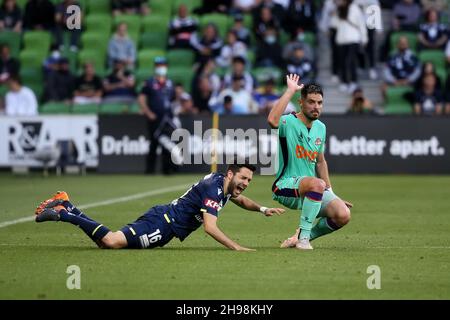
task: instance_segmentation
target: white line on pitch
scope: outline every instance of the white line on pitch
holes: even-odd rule
[[[83,205],[77,207],[82,210],[95,207],[105,206],[113,204],[135,200],[151,196],[154,196],[175,191],[185,190],[190,185],[182,185],[180,186],[174,186],[145,192],[123,197],[115,198]],[[0,228],[21,223],[33,221],[35,218],[34,216],[26,217],[0,223]]]

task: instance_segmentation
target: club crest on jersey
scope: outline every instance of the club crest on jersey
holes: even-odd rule
[[[317,146],[320,146],[322,144],[322,140],[319,138],[317,138],[315,142],[316,147]]]
[[[216,202],[210,199],[205,199],[204,204],[206,206],[216,210],[220,210],[220,205]]]

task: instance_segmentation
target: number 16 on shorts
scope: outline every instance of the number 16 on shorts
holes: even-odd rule
[[[141,244],[142,248],[147,248],[152,244],[154,244],[160,240],[161,240],[162,236],[159,228],[156,231],[150,234],[146,234],[139,237]]]

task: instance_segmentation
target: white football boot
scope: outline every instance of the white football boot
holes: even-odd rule
[[[305,238],[303,238],[299,240],[296,245],[296,249],[303,250],[313,250],[313,248],[310,243],[309,239]]]

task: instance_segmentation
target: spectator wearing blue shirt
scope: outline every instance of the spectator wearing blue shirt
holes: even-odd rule
[[[444,49],[448,39],[448,30],[446,25],[439,23],[439,19],[438,12],[432,9],[426,12],[426,23],[420,25],[420,31],[418,37],[421,49]]]
[[[407,37],[400,37],[398,44],[398,51],[390,56],[384,71],[385,81],[388,85],[400,86],[404,86],[413,85],[415,81],[419,78],[421,71],[421,66],[419,60],[415,54],[409,49],[409,45]]]
[[[417,115],[438,115],[442,114],[443,108],[443,98],[441,93],[437,86],[436,76],[429,74],[423,80],[422,87],[420,91],[416,92],[415,96],[414,113]]]

